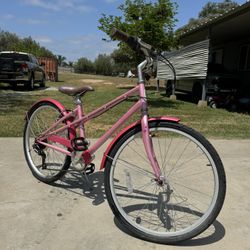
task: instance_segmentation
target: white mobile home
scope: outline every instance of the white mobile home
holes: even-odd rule
[[[176,90],[193,92],[193,94],[199,94],[199,98],[205,100],[207,91],[211,85],[211,80],[208,65],[216,65],[217,68],[222,68],[229,73],[230,78],[224,78],[224,86],[230,88],[233,82],[242,94],[250,93],[250,1],[225,14],[194,27],[180,36],[180,45],[184,47],[177,51],[167,54],[167,56],[176,68],[177,78]],[[159,67],[157,75],[158,79],[163,79],[168,81],[168,88],[174,75],[159,61]]]

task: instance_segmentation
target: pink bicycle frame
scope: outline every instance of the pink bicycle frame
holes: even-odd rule
[[[136,112],[141,109],[142,116],[141,119],[142,137],[146,153],[150,162],[156,177],[156,178],[160,179],[161,175],[161,171],[156,159],[149,130],[147,106],[144,81],[143,80],[138,82],[137,86],[118,97],[112,101],[105,104],[101,107],[93,111],[86,115],[85,116],[80,98],[77,101],[77,106],[72,112],[66,112],[62,105],[56,101],[51,99],[57,106],[60,106],[64,116],[57,121],[47,130],[42,133],[36,140],[38,143],[67,155],[71,156],[74,150],[71,142],[76,136],[76,128],[79,127],[79,131],[80,137],[85,138],[84,124],[88,121],[101,115],[110,109],[114,107],[134,94],[139,94],[140,99],[106,132],[91,146],[87,150],[83,151],[82,155],[85,166],[92,162],[92,157],[97,150],[107,141],[114,132]],[[56,134],[67,129],[69,130],[69,139],[60,136]],[[47,141],[58,143],[65,146],[68,150],[61,148],[63,147],[52,145]],[[63,123],[67,124],[58,128],[56,128]],[[142,75],[138,78],[142,79]],[[177,123],[178,119],[176,119]]]

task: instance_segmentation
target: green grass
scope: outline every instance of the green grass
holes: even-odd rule
[[[234,113],[219,109],[215,110],[210,108],[198,108],[196,104],[179,100],[175,102],[164,96],[164,91],[161,93],[155,93],[155,89],[152,85],[147,87],[147,92],[149,107],[149,112],[150,116],[160,116],[165,115],[179,117],[182,123],[187,125],[197,130],[206,136],[212,138],[219,138],[230,139],[235,138],[250,139],[250,116],[246,114]],[[4,84],[0,84],[0,137],[15,137],[22,136],[24,123],[24,118],[27,111],[32,104],[42,98],[49,97],[56,99],[63,103],[69,109],[73,109],[72,98],[57,91],[43,90],[25,91],[21,85],[17,90],[13,90]],[[128,89],[128,85],[135,85],[137,81],[124,78],[110,77],[66,73],[59,75],[60,82],[54,83],[47,83],[47,86],[53,87],[57,87],[61,85],[90,85],[94,87],[96,91],[88,93],[83,98],[85,105],[85,112],[88,112],[110,100],[124,92]],[[136,98],[131,98],[118,106],[92,121],[86,124],[88,137],[98,137],[104,132],[132,105]],[[139,114],[132,118],[127,124],[140,118]],[[88,84],[86,79],[92,79]],[[98,80],[99,82],[94,83],[93,80]]]

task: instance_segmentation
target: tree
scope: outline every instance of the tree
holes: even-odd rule
[[[57,59],[58,63],[59,66],[63,66],[64,62],[65,64],[66,57],[65,57],[61,55],[57,55]]]
[[[224,0],[224,2],[220,3],[209,2],[204,6],[199,14],[199,18],[204,18],[217,16],[223,14],[228,11],[238,6],[239,5],[235,2],[230,0]]]
[[[38,57],[55,57],[53,53],[44,47],[42,47],[34,40],[30,37],[22,38],[24,39],[19,38],[16,34],[5,31],[0,30],[0,51],[9,50],[31,53]]]
[[[69,67],[73,67],[73,63],[74,65],[73,61],[69,61],[68,64]]]
[[[193,27],[203,22],[208,21],[212,18],[215,18],[239,6],[235,1],[229,0],[224,0],[224,2],[218,3],[209,1],[202,9],[199,13],[197,19],[193,18],[190,19],[188,24],[184,26],[177,30],[177,34],[183,33],[183,32],[187,31]]]
[[[76,73],[93,73],[95,72],[95,68],[93,62],[88,59],[84,57],[80,58],[78,60],[74,65],[74,69]]]
[[[7,50],[16,50],[16,48],[20,46],[20,42],[21,42],[20,38],[15,34],[9,32],[3,31],[1,31],[0,34],[0,51]]]
[[[96,74],[103,75],[112,75],[113,69],[113,64],[111,56],[104,54],[99,54],[97,58],[94,63],[96,72]]]
[[[140,37],[144,41],[152,45],[159,50],[168,50],[174,46],[174,35],[173,28],[176,20],[174,17],[176,13],[176,4],[168,0],[158,0],[154,3],[143,0],[126,0],[124,4],[121,5],[117,8],[122,12],[122,16],[115,16],[103,14],[99,21],[100,25],[98,28],[103,31],[109,36],[110,36],[111,27],[115,27],[126,32],[131,35]],[[135,53],[124,43],[119,43],[119,53],[127,55],[126,59],[128,63],[133,64],[137,63],[141,58]]]
[[[113,73],[119,74],[117,73],[121,72],[125,73],[127,72],[131,69],[130,65],[126,62],[130,62],[128,61],[132,60],[131,55],[127,52],[129,51],[122,51],[121,49],[117,49],[113,51],[110,56],[114,62],[113,69]]]

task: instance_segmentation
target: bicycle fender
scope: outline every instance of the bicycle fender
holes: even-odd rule
[[[49,102],[53,104],[65,115],[67,112],[64,106],[58,101],[54,99],[50,98],[43,98],[45,99],[40,99],[40,100],[33,104],[26,114],[25,119],[26,119],[26,121],[29,116],[31,112],[35,107],[44,102]]]
[[[141,123],[141,122],[139,119],[138,121],[131,124],[125,128],[119,133],[118,134],[112,141],[108,146],[103,156],[100,168],[100,170],[103,170],[105,168],[105,164],[107,157],[112,149],[113,147],[119,139],[121,137],[131,129],[132,129]],[[181,119],[173,117],[164,116],[162,117],[155,117],[149,118],[148,122],[161,121],[161,120],[175,123],[179,123]]]
[[[67,115],[68,112],[62,104],[58,101],[54,99],[50,98],[43,98],[45,99],[40,99],[40,100],[33,104],[26,114],[25,119],[26,120],[28,120],[31,114],[32,110],[41,104],[45,102],[53,104],[61,111],[63,115]],[[70,139],[74,138],[76,134],[76,132],[74,126],[73,126],[69,128],[69,135]],[[70,119],[66,121],[66,124],[70,124]]]

